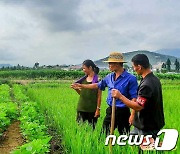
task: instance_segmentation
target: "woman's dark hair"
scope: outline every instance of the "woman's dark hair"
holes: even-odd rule
[[[133,65],[137,65],[135,66],[140,65],[142,66],[142,67],[146,69],[151,67],[150,66],[150,65],[148,57],[144,54],[138,54],[134,56],[131,61],[135,64]]]
[[[85,60],[83,63],[83,65],[84,65],[89,68],[91,66],[95,74],[98,74],[99,72],[99,68],[95,65],[93,61],[88,59],[89,60]]]

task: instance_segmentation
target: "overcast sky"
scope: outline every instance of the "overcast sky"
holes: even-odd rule
[[[96,60],[108,56],[111,51],[117,51],[126,52],[134,50],[148,50],[153,51],[164,48],[180,48],[180,0],[102,0],[104,1],[96,0],[0,0],[0,63],[8,63],[14,65],[21,64],[19,65],[33,66],[35,62],[39,62],[41,65],[72,64],[82,63],[83,60],[88,59]]]

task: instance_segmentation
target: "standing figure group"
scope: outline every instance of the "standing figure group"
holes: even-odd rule
[[[154,75],[150,68],[149,58],[145,54],[141,54],[135,55],[132,59],[132,65],[135,72],[142,77],[139,86],[138,85],[137,80],[135,76],[129,73],[123,68],[123,64],[125,61],[122,54],[118,52],[112,52],[107,61],[109,65],[109,69],[112,73],[109,74],[100,81],[98,81],[97,72],[95,71],[97,67],[95,65],[91,60],[92,65],[87,65],[83,62],[83,71],[85,72],[86,76],[70,86],[77,91],[80,95],[80,97],[78,107],[78,115],[79,111],[83,121],[86,121],[84,119],[81,112],[82,108],[80,106],[84,106],[88,107],[84,111],[92,113],[91,117],[97,118],[100,114],[101,95],[101,91],[104,91],[107,86],[108,90],[108,95],[106,100],[108,107],[106,110],[106,115],[103,122],[103,130],[108,136],[110,128],[111,120],[112,101],[114,97],[116,99],[115,116],[115,128],[117,128],[120,134],[127,134],[142,135],[152,135],[152,142],[157,136],[157,134],[161,128],[165,125],[164,118],[163,106],[162,91],[160,80]],[[98,121],[96,120],[93,122],[87,118],[88,122],[93,123],[93,128],[95,128],[94,124]],[[135,128],[130,132],[130,127],[131,123]],[[86,67],[87,67],[89,71],[86,71]],[[148,148],[143,146],[140,148]],[[87,94],[90,97],[86,97]],[[132,109],[130,114],[130,108]]]

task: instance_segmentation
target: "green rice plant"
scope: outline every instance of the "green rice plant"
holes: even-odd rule
[[[64,147],[64,151],[67,153],[79,154],[84,153],[88,154],[95,153],[100,154],[109,153],[109,147],[104,145],[106,136],[101,133],[103,118],[105,115],[105,110],[107,106],[105,100],[107,95],[107,91],[103,93],[101,112],[101,116],[98,120],[95,130],[91,130],[93,128],[86,123],[82,123],[78,124],[76,121],[76,108],[79,96],[76,93],[76,92],[69,88],[71,83],[67,83],[61,82],[63,83],[39,83],[31,85],[30,84],[27,90],[27,93],[32,100],[39,103],[41,108],[45,113],[48,119],[48,123],[50,123],[58,129],[58,133],[62,136],[62,143]],[[164,110],[165,114],[165,118],[166,124],[164,128],[171,128],[176,129],[180,131],[179,123],[178,108],[180,105],[179,100],[180,98],[179,91],[180,93],[179,82],[180,81],[164,80],[162,82],[163,88]],[[138,153],[138,146],[128,146],[130,145],[122,146],[117,145],[113,146],[113,153]],[[143,153],[162,153],[157,151],[145,152]],[[178,150],[167,152],[164,153],[178,153]],[[118,132],[116,130],[114,135],[119,136]],[[179,141],[176,147],[180,146]]]
[[[41,89],[39,86],[40,84],[31,85],[28,89],[28,93],[32,100],[36,100],[40,103],[42,108],[45,112],[49,120],[58,130],[59,134],[63,135],[62,136],[62,143],[65,148],[65,151],[67,151],[67,153],[72,153],[77,154],[84,153],[91,154],[93,150],[96,153],[109,153],[109,147],[104,145],[105,141],[105,136],[104,134],[100,135],[101,133],[102,124],[103,118],[105,114],[106,103],[102,103],[102,109],[101,118],[99,118],[97,125],[95,130],[93,131],[91,126],[90,125],[86,123],[82,123],[78,124],[76,121],[76,108],[77,104],[78,96],[73,90],[69,88],[70,84],[66,84],[62,83],[64,84],[59,84],[59,87],[50,86],[46,87],[43,84]],[[127,149],[133,153],[132,149],[128,147],[124,147],[116,146],[113,150],[117,152],[127,151]],[[103,102],[105,102],[105,95],[103,98]],[[38,87],[36,90],[36,86]]]

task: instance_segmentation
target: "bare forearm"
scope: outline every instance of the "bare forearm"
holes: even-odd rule
[[[142,108],[139,104],[134,101],[128,99],[124,96],[122,95],[119,99],[125,104],[129,107],[133,109],[134,111],[131,112],[140,111]]]
[[[82,84],[81,87],[85,89],[98,89],[98,84],[96,83],[92,83],[94,84]]]
[[[102,91],[100,90],[98,90],[98,94],[97,103],[97,107],[100,108],[101,107],[101,103]]]
[[[135,110],[133,109],[132,108],[131,115],[135,115]]]
[[[134,116],[135,114],[135,110],[133,108],[131,111],[131,115]],[[136,102],[136,98],[134,98],[130,101]]]
[[[135,102],[137,101],[133,101],[128,99],[123,95],[121,94],[119,90],[115,89],[112,89],[111,93],[112,97],[119,99],[130,108],[134,109],[136,111],[140,111],[140,110],[144,108],[137,103]]]
[[[100,113],[101,101],[101,97],[102,93],[101,90],[98,90],[97,104],[97,106],[94,117],[98,118],[99,116],[100,118]]]

